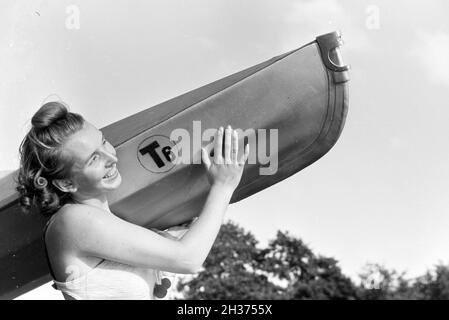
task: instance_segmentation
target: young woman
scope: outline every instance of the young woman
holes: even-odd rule
[[[110,211],[108,200],[108,192],[119,187],[122,178],[117,168],[118,159],[114,147],[104,139],[102,132],[78,114],[70,112],[62,102],[50,102],[43,105],[32,118],[32,127],[20,145],[21,162],[17,189],[21,195],[21,204],[26,210],[36,206],[41,213],[52,215],[43,234],[51,272],[54,279],[54,287],[62,291],[66,299],[152,299],[158,270],[183,274],[196,273],[206,258],[215,240],[231,197],[240,180],[249,152],[248,144],[243,156],[238,160],[238,134],[230,127],[218,129],[215,137],[213,159],[207,150],[202,149],[202,159],[211,187],[201,213],[181,238],[165,237],[159,233],[122,220]]]

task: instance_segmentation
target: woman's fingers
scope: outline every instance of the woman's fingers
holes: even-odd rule
[[[209,169],[211,165],[211,161],[209,157],[208,151],[204,148],[201,149],[202,161],[206,169],[206,170],[210,170]]]
[[[214,140],[214,141],[208,144],[204,147],[205,150],[209,156],[210,159],[213,159],[214,157],[214,148],[215,140]],[[214,139],[216,138],[216,133],[214,138]]]
[[[238,160],[239,140],[237,131],[232,129],[232,128],[229,124],[225,129],[221,126],[217,131],[213,149],[213,157],[214,163],[219,164],[240,164],[244,163],[247,159],[249,154],[249,145],[247,144],[245,148],[245,152],[240,159],[240,161]],[[209,150],[203,150],[208,154]],[[206,158],[210,160],[212,156],[211,157]],[[203,154],[202,153],[202,157],[205,158]]]
[[[237,158],[238,152],[238,135],[236,130],[233,130],[232,133],[232,144],[231,159],[232,163],[233,163],[237,164],[238,160]]]
[[[223,138],[223,127],[220,127],[217,131],[215,142],[214,153],[214,162],[217,164],[223,163]]]
[[[225,145],[224,154],[225,154],[224,158],[225,164],[232,164],[231,158],[232,140],[232,129],[230,125],[228,125],[225,131]]]
[[[244,153],[240,159],[239,163],[242,167],[244,165],[248,158],[249,154],[249,144],[248,142],[245,146]]]

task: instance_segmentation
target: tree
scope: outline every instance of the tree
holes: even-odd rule
[[[361,283],[358,289],[358,295],[359,299],[368,300],[404,299],[413,299],[415,294],[412,294],[411,280],[405,279],[405,273],[398,273],[397,271],[388,269],[384,266],[376,263],[368,263],[365,267],[363,272],[359,276],[361,280]]]
[[[449,267],[441,264],[436,265],[433,271],[427,271],[425,275],[421,277],[418,277],[412,288],[413,292],[414,292],[417,299],[434,300],[449,300]]]
[[[274,284],[268,279],[266,275],[259,273],[259,268],[257,258],[259,251],[256,246],[258,242],[251,233],[245,231],[232,221],[222,225],[222,226],[210,253],[203,266],[203,270],[191,280],[180,280],[177,286],[178,290],[182,292],[185,298],[190,299],[275,299],[282,292],[282,288]]]
[[[430,300],[449,299],[449,266],[440,264],[422,276],[412,279],[406,278],[405,274],[376,263],[367,264],[359,276],[360,284],[356,285],[342,272],[334,258],[317,255],[300,239],[294,237],[287,232],[278,231],[274,240],[270,241],[266,248],[257,248],[258,243],[254,236],[230,220],[229,222],[223,225],[201,272],[192,277],[181,279],[176,286],[186,299],[352,299],[375,300],[397,299]]]
[[[449,267],[441,264],[435,266],[434,270],[427,271],[425,275],[412,279],[405,279],[405,273],[399,273],[394,270],[390,270],[378,264],[368,264],[365,268],[365,272],[360,275],[361,283],[359,287],[359,299],[374,300],[396,299],[405,300],[449,300]]]
[[[335,259],[315,255],[308,246],[300,240],[286,233],[278,232],[276,238],[270,242],[268,247],[261,249],[257,248],[257,241],[252,234],[230,221],[222,226],[212,249],[204,264],[203,270],[195,277],[189,280],[180,280],[177,287],[187,299],[355,299],[357,292],[356,288],[349,278],[343,275]]]
[[[349,278],[343,275],[337,261],[332,258],[315,255],[312,251],[303,241],[288,234],[278,231],[276,239],[270,242],[267,249],[262,250],[262,258],[265,270],[271,273],[271,275],[280,279],[284,279],[288,281],[288,285],[284,299],[357,299],[357,291],[355,286]]]

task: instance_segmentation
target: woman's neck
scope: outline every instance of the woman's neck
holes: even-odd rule
[[[84,197],[80,195],[74,194],[72,197],[73,202],[79,204],[83,204],[93,206],[104,210],[108,212],[112,212],[110,210],[108,201],[106,195],[104,195],[97,197]]]

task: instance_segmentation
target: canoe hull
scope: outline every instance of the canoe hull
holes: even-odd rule
[[[316,161],[328,152],[337,141],[343,128],[348,108],[348,68],[342,65],[338,50],[340,39],[338,32],[319,37],[314,41],[302,47],[133,115],[101,129],[105,136],[116,148],[119,161],[118,167],[122,177],[122,185],[110,195],[111,209],[115,214],[128,221],[144,226],[164,229],[188,221],[199,214],[209,189],[205,171],[199,163],[201,146],[207,145],[210,141],[201,139],[205,130],[227,125],[256,133],[248,136],[253,161],[246,165],[241,182],[233,195],[231,202],[239,201],[291,176]],[[0,244],[0,299],[13,298],[50,280],[42,244],[42,229],[46,219],[37,213],[24,214],[20,211],[14,189],[13,179],[15,172],[2,180],[0,188],[0,230],[7,239]],[[175,163],[186,153],[190,153],[188,163]],[[181,140],[174,139],[173,132],[185,133]],[[269,163],[265,163],[264,155],[272,155]],[[188,139],[189,148],[182,148]]]

